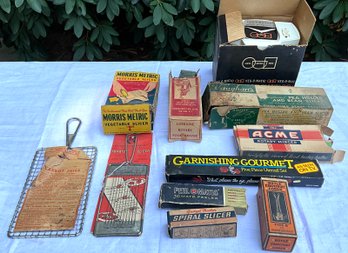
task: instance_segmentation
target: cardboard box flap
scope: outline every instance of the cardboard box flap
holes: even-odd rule
[[[321,132],[325,135],[331,137],[329,136],[333,136],[332,135],[334,131],[334,130],[326,126],[320,126],[321,128]]]
[[[220,36],[221,36],[221,43],[232,42],[241,39],[243,39],[245,36],[244,26],[242,22],[242,16],[240,11],[238,11],[234,12],[228,13],[219,17],[220,21],[219,24],[222,26],[226,26],[222,29],[221,30],[222,32]]]
[[[340,162],[343,161],[345,155],[345,151],[341,150],[336,150],[333,156],[333,158],[331,162],[332,163]]]
[[[298,29],[300,33],[301,37],[300,41],[300,45],[308,43],[312,33],[316,20],[316,19],[308,4],[305,0],[301,0],[299,4],[293,19],[293,22]]]
[[[258,0],[235,0],[231,1],[225,0],[221,0],[218,13],[219,16],[230,12],[240,11],[243,15],[254,16],[261,16],[267,14],[267,15],[288,16],[292,16],[295,12],[301,0],[263,0],[262,3]]]

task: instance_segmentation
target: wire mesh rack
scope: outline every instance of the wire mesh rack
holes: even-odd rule
[[[13,217],[9,227],[8,233],[8,237],[13,238],[37,238],[60,237],[69,237],[78,236],[82,231],[84,223],[84,219],[90,186],[97,154],[97,150],[96,147],[89,146],[87,147],[81,147],[77,148],[85,152],[87,156],[91,159],[91,163],[88,169],[87,179],[82,197],[79,206],[75,224],[74,228],[71,230],[64,230],[24,231],[16,232],[14,231],[18,217],[23,205],[26,195],[28,191],[31,187],[33,182],[40,172],[45,162],[44,156],[45,152],[45,148],[37,150],[33,159],[28,175],[19,200]]]

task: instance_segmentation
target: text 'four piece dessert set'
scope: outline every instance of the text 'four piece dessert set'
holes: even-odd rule
[[[331,136],[333,132],[328,126],[333,110],[330,100],[322,88],[294,87],[306,46],[315,22],[313,14],[305,1],[281,1],[283,8],[251,8],[249,3],[257,0],[242,1],[220,1],[213,69],[214,81],[207,84],[204,92],[201,96],[199,71],[182,69],[178,78],[169,73],[168,120],[168,141],[201,141],[203,121],[211,129],[232,129],[239,156],[205,156],[189,154],[169,154],[164,158],[166,183],[162,184],[159,196],[159,207],[174,209],[167,212],[168,230],[170,238],[200,238],[237,237],[237,215],[246,215],[248,207],[245,189],[225,185],[258,185],[257,201],[262,246],[264,250],[283,251],[293,251],[297,235],[288,186],[321,187],[324,181],[319,162],[338,162],[344,159],[344,151],[332,149],[332,140],[324,136]],[[143,230],[144,211],[152,147],[152,132],[159,95],[159,74],[133,71],[116,71],[106,102],[101,108],[103,129],[105,134],[115,134],[107,164],[91,230],[94,236],[139,236]],[[70,148],[81,123],[77,117],[67,121],[66,146],[39,149],[36,153],[8,232],[9,237],[20,238],[75,236],[81,233],[91,179],[97,152],[96,147]],[[264,6],[271,5],[274,1],[264,0]]]

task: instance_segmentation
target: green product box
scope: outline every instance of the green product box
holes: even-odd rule
[[[319,125],[328,126],[333,110],[333,108],[323,88],[309,88],[282,86],[271,86],[238,84],[221,82],[209,82],[202,97],[203,109],[203,121],[208,124],[210,129],[217,129],[232,128],[236,125],[255,124],[278,124]]]

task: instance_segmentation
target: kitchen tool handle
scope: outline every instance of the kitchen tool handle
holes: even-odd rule
[[[73,142],[76,136],[81,124],[81,120],[78,118],[74,117],[67,120],[66,125],[66,146],[70,149]],[[78,124],[74,131],[71,133],[70,129],[70,125],[74,122],[76,122],[77,120]]]

